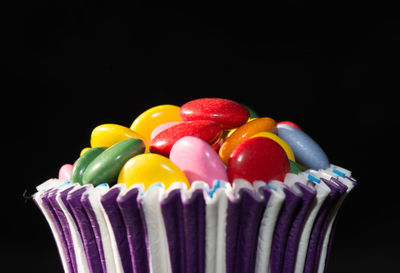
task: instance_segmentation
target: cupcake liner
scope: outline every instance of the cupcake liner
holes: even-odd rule
[[[87,218],[90,223],[90,228],[88,225],[88,229],[92,228],[92,230],[95,240],[91,242],[86,242],[91,244],[95,248],[96,246],[95,253],[91,253],[92,256],[88,256],[88,259],[94,259],[93,263],[97,265],[94,269],[100,272],[107,272],[107,268],[105,260],[103,245],[100,228],[97,218],[101,217],[100,212],[97,208],[95,209],[92,205],[91,201],[88,197],[94,195],[99,190],[103,188],[99,187],[95,190],[85,191],[81,197],[81,204],[83,209],[82,213],[86,213]],[[91,193],[90,196],[89,192]],[[106,241],[105,244],[106,247]],[[95,272],[97,271],[92,271]]]
[[[33,200],[42,212],[49,225],[56,243],[61,262],[65,272],[72,272],[72,265],[69,257],[68,250],[63,232],[61,226],[55,213],[51,206],[48,203],[47,198],[49,190],[61,183],[58,179],[51,179],[37,187],[39,192],[33,196]]]
[[[162,183],[155,183],[146,190],[142,184],[137,184],[128,189],[121,183],[110,188],[106,183],[98,186],[87,185],[83,186],[52,179],[38,186],[34,199],[48,222],[56,242],[63,267],[65,272],[80,273],[120,272],[131,273],[209,273],[213,272],[232,273],[321,273],[326,272],[337,216],[347,195],[357,185],[350,172],[333,164],[329,169],[287,175],[284,182],[271,181],[267,184],[261,181],[251,184],[244,180],[236,179],[232,185],[223,181],[217,181],[211,190],[205,182],[195,181],[188,190],[183,182],[175,182],[167,190]]]
[[[119,207],[124,221],[127,234],[127,240],[129,245],[129,249],[131,254],[131,259],[133,267],[134,272],[138,272],[149,273],[149,267],[147,251],[147,244],[145,238],[145,225],[143,221],[140,204],[138,201],[139,192],[139,188],[132,188],[124,193],[123,192],[118,196],[117,201]]]

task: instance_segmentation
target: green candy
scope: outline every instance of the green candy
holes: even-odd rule
[[[83,175],[85,171],[91,162],[104,151],[106,150],[106,147],[94,147],[89,150],[82,155],[75,163],[72,171],[71,178],[71,182],[76,182],[82,184],[82,181]]]
[[[116,182],[120,171],[126,162],[131,158],[139,154],[142,154],[145,150],[145,144],[142,140],[134,138],[130,138],[119,142],[110,147],[94,159],[89,165],[83,175],[83,184],[92,184],[96,186],[103,183],[107,183],[111,184]]]
[[[249,118],[259,118],[259,116],[253,109],[248,106],[244,104],[241,104],[245,107],[246,107],[249,113]]]
[[[296,174],[300,173],[301,171],[302,173],[302,170],[296,163],[291,160],[289,160],[290,166],[290,172]]]

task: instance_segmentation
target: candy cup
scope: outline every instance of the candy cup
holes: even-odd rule
[[[295,123],[291,121],[281,121],[276,124],[279,125],[285,124],[293,127],[299,130],[302,130],[299,125],[298,125]]]
[[[295,161],[295,157],[293,152],[289,145],[277,135],[270,132],[261,132],[251,136],[253,137],[257,137],[257,136],[270,138],[271,139],[277,142],[284,150],[289,160],[294,161]]]
[[[132,130],[127,127],[115,124],[103,124],[93,129],[91,136],[91,147],[110,147],[115,144],[120,142],[123,140],[131,138],[141,139],[146,145],[147,152],[149,146],[146,138],[136,132]]]
[[[296,158],[296,162],[315,170],[328,168],[330,163],[325,153],[319,145],[309,136],[304,132],[286,124],[282,124],[278,126],[278,136],[284,140],[291,148]]]
[[[173,146],[170,153],[170,160],[184,172],[190,183],[197,180],[204,181],[212,188],[214,180],[221,180],[228,181],[228,179],[225,168],[218,155],[210,144],[198,138],[190,136],[186,136],[178,140]]]
[[[221,147],[219,151],[219,155],[222,161],[227,164],[230,155],[237,145],[257,133],[265,131],[276,132],[276,123],[273,119],[266,117],[261,118],[257,118],[253,120],[246,123],[240,127],[235,130],[224,142]]]
[[[211,120],[216,122],[220,124],[223,129],[230,129],[238,127],[245,123],[249,117],[249,112],[246,107],[234,101],[226,99],[216,98],[203,98],[190,101],[183,105],[180,110],[180,116],[183,121],[206,120]]]
[[[92,161],[87,168],[83,175],[82,184],[93,184],[96,186],[103,183],[108,183],[110,184],[116,182],[119,173],[121,169],[128,160],[136,155],[143,153],[145,150],[145,145],[143,141],[139,139],[134,138],[130,138],[122,141],[112,146],[103,152]]]
[[[64,181],[70,181],[71,179],[71,175],[73,167],[73,165],[71,164],[64,164],[59,170],[58,179]]]
[[[173,121],[175,122],[168,122],[160,125],[155,128],[152,132],[150,138],[150,140],[153,140],[155,136],[159,134],[161,132],[168,128],[176,125],[183,122],[177,121]]]
[[[168,157],[171,149],[175,142],[181,138],[185,136],[192,136],[197,137],[211,144],[215,143],[220,137],[222,133],[222,130],[218,123],[208,120],[198,120],[196,121],[183,122],[164,130],[154,137],[152,141],[151,140],[150,151],[153,153],[157,153]]]
[[[72,172],[71,178],[71,182],[76,182],[82,184],[83,175],[86,169],[92,161],[104,151],[106,150],[106,147],[95,147],[90,149],[80,156],[79,158],[74,165]]]
[[[239,144],[230,155],[227,170],[229,180],[231,183],[236,179],[245,179],[252,183],[257,180],[260,180],[268,183],[271,180],[276,180],[283,181],[285,176],[290,170],[290,164],[285,152],[279,144],[271,139],[264,137],[255,137],[246,140]]]
[[[146,189],[154,183],[162,182],[167,189],[173,182],[184,182],[189,188],[190,185],[188,180],[185,175],[172,161],[165,157],[157,154],[148,153],[136,156],[127,161],[121,170],[118,177],[118,183],[125,183],[127,188],[136,183],[143,183]]]
[[[161,105],[150,108],[141,114],[135,119],[130,128],[141,135],[145,138],[150,141],[151,137],[151,134],[156,127],[162,124],[169,122],[181,121],[179,113],[180,109],[178,106],[172,105]]]

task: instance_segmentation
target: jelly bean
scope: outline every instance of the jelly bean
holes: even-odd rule
[[[197,137],[211,144],[215,143],[220,137],[222,133],[222,130],[218,123],[208,120],[199,120],[193,121],[183,122],[179,124],[169,128],[157,134],[151,142],[150,149],[151,152],[160,154],[168,157],[171,149],[174,143],[181,138],[185,136],[192,136]]]
[[[232,135],[238,128],[235,128],[228,131],[224,131],[226,132],[225,138],[224,136],[224,140]],[[257,118],[249,118],[247,122],[247,123],[254,120],[255,119]]]
[[[227,164],[229,157],[231,153],[235,148],[238,144],[254,135],[259,132],[265,131],[276,132],[276,123],[273,119],[266,117],[262,118],[258,118],[246,123],[240,127],[228,137],[222,145],[219,151],[219,155],[222,161]]]
[[[230,129],[238,127],[245,123],[248,119],[249,115],[249,112],[246,107],[234,101],[226,99],[214,98],[203,98],[190,101],[183,105],[180,110],[180,116],[183,121],[204,120],[212,120],[219,123],[223,129]]]
[[[148,142],[145,138],[136,132],[124,126],[119,125],[115,124],[104,124],[97,127],[92,131],[91,138],[91,147],[110,147],[115,144],[120,142],[125,139],[134,138],[140,139],[146,143],[147,152],[149,148]]]
[[[150,108],[141,114],[135,119],[130,128],[134,131],[141,135],[149,141],[151,140],[151,134],[154,129],[158,126],[165,123],[170,122],[177,121],[181,121],[179,113],[180,109],[178,106],[172,105],[161,105]]]
[[[124,164],[131,158],[145,151],[145,145],[143,141],[139,139],[134,138],[130,138],[122,141],[114,145],[107,149],[95,158],[89,165],[83,175],[82,184],[93,184],[96,186],[103,183],[111,183],[116,182],[119,173]]]
[[[251,136],[254,137],[260,136],[262,137],[266,137],[271,139],[277,142],[284,150],[289,160],[294,161],[295,161],[295,158],[292,150],[288,144],[278,136],[277,135],[270,132],[261,132]]]
[[[278,136],[288,143],[292,150],[296,158],[296,162],[316,170],[320,169],[324,169],[329,167],[329,161],[325,153],[319,145],[309,136],[306,133],[291,126],[283,124],[278,126]]]
[[[71,164],[64,164],[59,170],[58,179],[64,181],[70,181],[71,179],[71,175],[73,167],[73,165]]]
[[[283,181],[285,176],[290,170],[290,164],[285,152],[279,144],[271,139],[264,137],[255,137],[246,140],[239,144],[233,151],[230,156],[227,170],[229,181],[232,183],[234,179],[240,178],[245,179],[252,183],[256,180],[260,180],[268,183],[271,180],[276,180]]]
[[[168,128],[183,122],[177,121],[173,121],[175,122],[169,122],[162,124],[158,126],[152,131],[151,135],[150,140],[153,140],[155,136],[161,132],[162,131]]]
[[[247,109],[249,113],[249,119],[259,118],[259,116],[253,109],[248,106],[244,104],[241,104]]]
[[[221,180],[228,181],[228,180],[224,164],[221,161],[218,155],[210,144],[198,138],[190,136],[186,136],[176,141],[171,150],[170,155],[170,160],[174,163],[184,172],[190,183],[197,180],[204,181],[211,187],[213,186],[213,180]]]
[[[290,166],[290,172],[295,174],[299,174],[298,173],[302,172],[302,170],[300,166],[298,164],[291,160],[289,160]]]
[[[82,155],[79,158],[74,165],[72,172],[71,178],[71,182],[76,182],[82,184],[82,181],[83,175],[86,169],[92,161],[104,151],[106,150],[106,147],[95,147],[90,149]]]
[[[297,129],[302,130],[296,123],[289,121],[281,121],[276,124],[278,125],[285,124],[293,127]]]
[[[80,153],[80,157],[81,156],[92,148],[88,147],[85,147],[87,148],[83,148]]]
[[[121,170],[118,177],[118,183],[125,183],[127,188],[136,183],[143,183],[146,189],[147,188],[154,183],[160,182],[164,184],[167,189],[173,182],[184,182],[189,187],[189,182],[184,173],[171,161],[167,158],[157,154],[148,153],[136,156],[127,161]]]

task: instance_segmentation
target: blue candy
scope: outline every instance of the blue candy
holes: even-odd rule
[[[295,156],[296,162],[315,170],[328,168],[330,164],[326,154],[322,149],[312,138],[302,131],[290,126],[283,124],[277,125],[278,132],[278,136],[284,140],[291,148]]]

